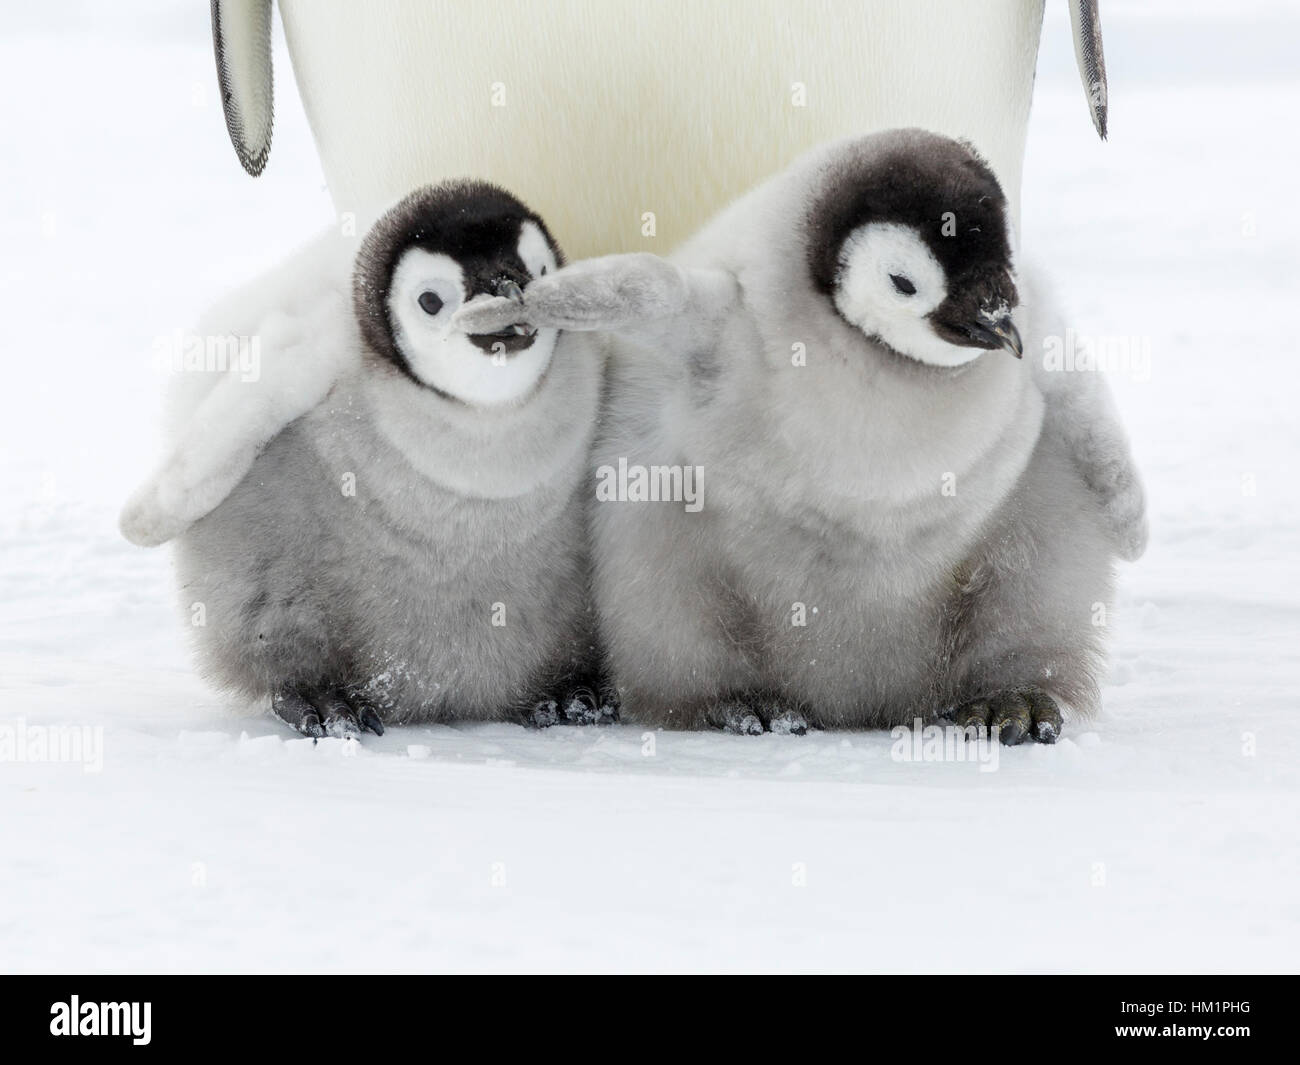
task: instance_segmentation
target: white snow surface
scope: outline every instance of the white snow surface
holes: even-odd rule
[[[1081,333],[1138,337],[1151,350],[1151,378],[1112,377],[1151,495],[1152,542],[1146,558],[1122,570],[1104,715],[1068,726],[1059,745],[1003,750],[998,768],[894,761],[887,733],[743,736],[657,733],[652,756],[635,727],[535,732],[507,725],[394,729],[357,746],[295,739],[263,713],[212,694],[192,672],[166,551],[132,548],[115,530],[122,500],[158,459],[160,376],[150,363],[155,336],[190,328],[207,302],[285,256],[329,219],[331,209],[282,47],[277,46],[277,120],[269,168],[256,182],[240,172],[223,130],[203,5],[184,11],[156,0],[115,18],[92,5],[41,5],[9,23],[0,42],[0,235],[6,404],[0,422],[0,725],[102,727],[103,767],[0,762],[0,969],[7,971],[841,970],[1294,971],[1299,947],[1300,548],[1297,281],[1300,80],[1289,48],[1300,26],[1294,7],[1259,2],[1235,14],[1114,0],[1103,5],[1111,80],[1111,142],[1095,140],[1075,77],[1062,4],[1051,4],[1024,180],[1024,248],[1055,275]]]

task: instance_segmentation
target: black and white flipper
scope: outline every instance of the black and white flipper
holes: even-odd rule
[[[1070,17],[1077,65],[1088,100],[1091,118],[1096,131],[1103,140],[1107,138],[1108,106],[1107,84],[1102,39],[1102,33],[1097,0],[1070,0]]]
[[[210,6],[214,50],[222,105],[229,136],[244,169],[252,176],[260,175],[266,164],[271,146],[273,120],[273,78],[271,48],[272,0],[211,0]]]

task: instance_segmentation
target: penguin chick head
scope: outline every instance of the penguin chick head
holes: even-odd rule
[[[489,335],[468,334],[451,326],[452,315],[464,304],[476,298],[507,296],[521,298],[521,291],[533,278],[555,270],[564,260],[542,219],[509,193],[483,182],[452,182],[416,190],[391,209],[369,232],[358,254],[353,282],[355,308],[366,343],[413,381],[444,396],[477,407],[498,407],[526,400],[546,372],[554,350],[558,330],[517,327]]]
[[[808,258],[815,288],[831,301],[837,313],[850,324],[904,356],[933,366],[956,367],[969,363],[988,350],[1004,348],[1020,358],[1023,344],[1010,315],[1019,300],[1014,282],[1005,196],[990,168],[968,144],[921,130],[893,130],[846,143],[827,165],[809,217]]]

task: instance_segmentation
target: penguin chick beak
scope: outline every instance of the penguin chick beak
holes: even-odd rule
[[[523,292],[517,282],[508,279],[497,285],[497,295],[522,305],[524,301]],[[530,337],[535,336],[537,329],[520,323],[516,323],[496,335],[514,335]]]
[[[1000,318],[987,324],[979,323],[968,327],[972,336],[993,346],[1003,348],[1019,359],[1023,358],[1023,342],[1018,330],[1009,315],[1005,315]]]
[[[530,348],[537,333],[536,328],[520,323],[513,323],[488,331],[465,330],[466,334],[471,342],[482,350],[494,355],[501,353],[512,354]],[[496,287],[504,293],[511,289],[518,294],[518,299],[507,297],[495,297],[487,292],[481,293],[466,303],[453,317],[453,326],[459,328],[456,319],[484,304],[503,304],[508,307],[518,307],[519,316],[523,318],[522,293],[518,285],[512,282],[504,282]]]

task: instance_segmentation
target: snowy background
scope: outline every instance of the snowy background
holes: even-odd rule
[[[156,415],[162,380],[149,361],[154,337],[188,327],[217,294],[276,261],[330,219],[330,205],[282,48],[277,53],[276,141],[267,173],[255,183],[239,171],[221,122],[204,4],[6,4],[0,48],[0,284],[5,380],[0,436],[0,724],[103,726],[103,772],[62,764],[0,764],[0,970],[685,970],[1294,970],[1300,943],[1300,523],[1297,337],[1300,12],[1294,3],[1103,3],[1112,104],[1111,142],[1094,139],[1073,67],[1063,1],[1050,3],[1024,183],[1024,247],[1056,273],[1081,331],[1149,341],[1151,379],[1113,378],[1149,486],[1154,540],[1146,559],[1122,571],[1105,715],[1053,746],[1004,750],[997,773],[968,764],[898,764],[886,733],[743,737],[662,734],[648,757],[638,729],[528,731],[508,726],[393,729],[349,757],[336,740],[316,746],[208,691],[191,672],[165,551],[133,549],[115,531],[120,502],[157,457]]]

